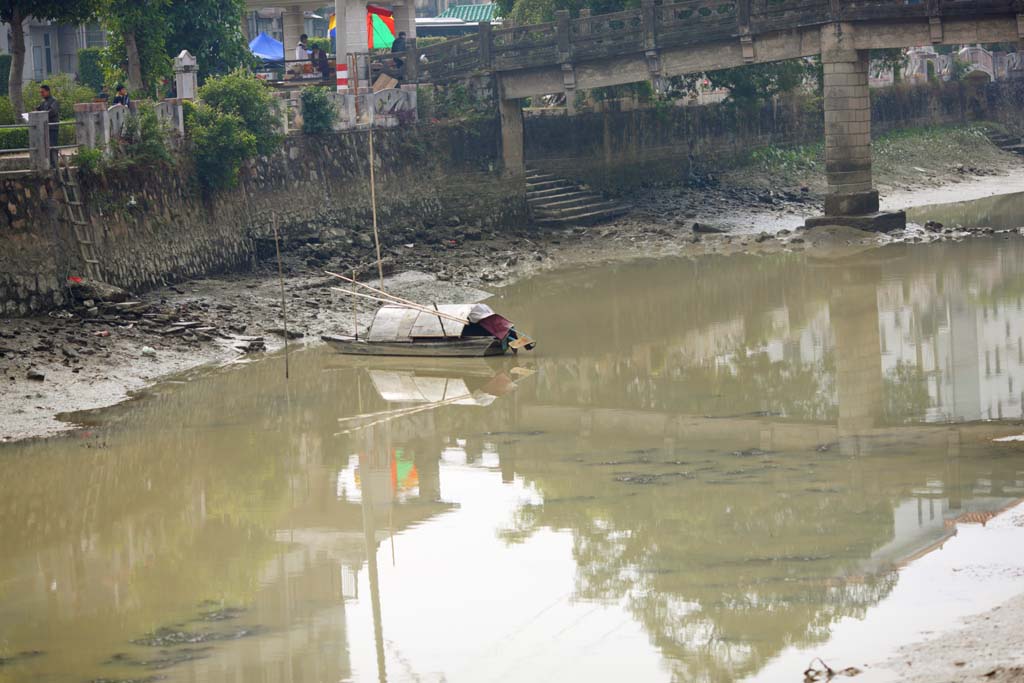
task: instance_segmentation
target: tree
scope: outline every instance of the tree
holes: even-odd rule
[[[110,43],[106,51],[106,64],[109,80],[126,80],[130,91],[140,93],[146,91],[146,85],[160,75],[169,74],[169,64],[164,46],[167,29],[161,15],[170,0],[104,0],[103,18],[105,27],[110,35]]]
[[[238,67],[247,65],[251,59],[241,28],[244,12],[244,0],[102,0],[104,24],[112,36],[106,55],[106,67],[111,80],[127,77],[130,89],[137,91],[150,91],[172,73],[172,58],[186,48],[197,60],[200,78],[227,73]]]
[[[901,81],[902,71],[906,60],[905,51],[901,48],[888,48],[886,49],[878,49],[870,51],[870,56],[873,72],[876,78],[882,75],[888,70],[891,70],[893,77],[893,82],[897,83]]]
[[[575,15],[580,9],[590,9],[594,15],[620,11],[629,8],[640,6],[639,0],[496,0],[501,16],[513,19],[519,25],[552,21],[557,10],[569,10]]]
[[[796,59],[778,62],[747,65],[708,73],[708,77],[714,87],[729,89],[729,100],[741,108],[752,108],[780,94],[792,91],[801,85],[810,74],[812,67],[802,59]]]
[[[226,74],[239,67],[247,65],[253,58],[240,28],[246,11],[244,0],[198,0],[183,2],[179,0],[168,7],[166,14],[169,31],[165,44],[171,56],[175,56],[185,48],[196,58],[201,80],[213,75]]]
[[[141,93],[147,90],[147,86],[155,84],[159,79],[171,75],[171,63],[164,46],[169,29],[164,19],[164,13],[170,4],[170,0],[103,0],[102,17],[104,26],[110,35],[110,43],[106,51],[106,69],[111,80],[117,80],[126,76],[130,91]]]
[[[12,57],[8,91],[17,116],[24,112],[24,102],[22,93],[25,58],[24,22],[30,17],[64,23],[82,23],[93,17],[98,9],[99,0],[0,0],[0,21],[9,24],[11,32],[10,51]]]

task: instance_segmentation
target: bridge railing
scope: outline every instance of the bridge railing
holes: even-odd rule
[[[642,0],[641,8],[594,16],[585,11],[572,20],[567,11],[556,12],[556,22],[496,29],[482,23],[478,35],[449,40],[411,53],[410,59],[421,54],[426,57],[408,70],[418,81],[441,83],[479,73],[555,66],[578,60],[589,60],[732,40],[748,40],[755,35],[825,24],[832,21],[862,21],[876,19],[917,19],[929,17],[979,17],[1020,12],[1019,0],[817,0]]]
[[[492,52],[494,67],[499,70],[542,66],[559,63],[558,30],[556,21],[547,23],[500,29],[492,32]]]

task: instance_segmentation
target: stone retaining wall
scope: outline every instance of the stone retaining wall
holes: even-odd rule
[[[747,159],[751,150],[769,145],[790,146],[822,142],[824,134],[822,104],[817,98],[797,97],[777,101],[752,112],[739,112],[727,106],[663,107],[621,112],[583,113],[573,117],[559,116],[528,117],[525,124],[527,165],[580,181],[614,194],[623,193],[640,185],[685,180],[690,174],[720,171]],[[999,121],[1010,126],[1019,125],[1024,104],[1024,79],[978,86],[965,82],[915,86],[901,86],[872,90],[872,135],[876,136],[897,128],[985,120]]]
[[[284,240],[313,239],[332,243],[343,252],[348,245],[362,245],[370,234],[371,214],[367,136],[366,132],[288,137],[279,153],[249,163],[237,188],[204,198],[188,165],[162,168],[116,167],[81,181],[91,237],[107,282],[134,291],[189,277],[244,268],[253,262],[260,239],[272,237],[272,220],[277,218]],[[434,239],[471,229],[486,230],[523,226],[527,221],[522,179],[503,180],[498,170],[500,133],[496,119],[466,124],[401,127],[375,133],[378,218],[383,242],[393,244]],[[28,174],[0,182],[0,313],[7,316],[33,314],[63,303],[64,286],[69,276],[85,275],[76,240],[64,218],[61,190],[51,174]]]

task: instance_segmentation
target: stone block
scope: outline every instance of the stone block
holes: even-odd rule
[[[861,215],[827,215],[808,218],[805,222],[805,227],[810,228],[822,226],[837,226],[850,227],[871,232],[888,232],[904,229],[906,225],[906,216],[904,211],[891,211],[877,212]]]
[[[825,201],[825,216],[851,216],[866,215],[878,212],[879,208],[879,195],[877,189],[868,191],[851,193],[833,193],[826,196]]]
[[[870,174],[872,166],[872,162],[869,156],[868,158],[845,159],[827,159],[825,164],[826,168],[826,173],[830,174],[837,173],[849,173],[857,171],[866,171]]]
[[[829,189],[843,187],[857,188],[857,190],[870,190],[872,185],[872,175],[870,167],[845,171],[827,171],[827,180]]]

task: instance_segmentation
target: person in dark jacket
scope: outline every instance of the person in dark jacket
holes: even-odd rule
[[[326,51],[318,47],[313,47],[312,60],[315,66],[316,70],[320,72],[323,80],[328,81],[332,80],[333,70],[330,66],[328,56]]]
[[[130,106],[131,100],[126,87],[120,83],[116,88],[116,96],[114,97],[113,104],[118,105]]]
[[[58,134],[59,130],[56,125],[60,120],[60,106],[58,100],[53,96],[49,85],[45,84],[40,86],[40,96],[42,100],[35,111],[44,111],[48,113],[49,133],[50,144],[52,148],[58,144]]]
[[[390,51],[394,54],[399,53],[404,54],[407,50],[406,37],[406,33],[404,32],[399,32],[397,37],[394,41]],[[396,69],[402,69],[405,60],[395,56],[394,62]]]

